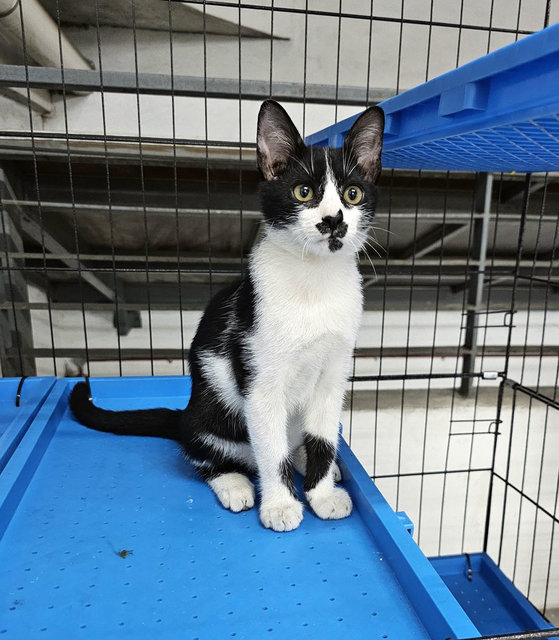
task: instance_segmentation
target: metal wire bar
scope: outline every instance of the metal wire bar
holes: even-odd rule
[[[38,88],[56,91],[64,89],[68,91],[84,91],[126,94],[133,94],[204,98],[239,100],[239,81],[228,78],[206,78],[176,74],[171,78],[166,74],[139,73],[137,84],[134,72],[116,71],[104,71],[102,87],[99,70],[66,69],[63,79],[60,69],[49,67],[30,67],[28,76],[18,65],[0,65],[0,86],[9,87]],[[240,91],[244,100],[261,100],[272,97],[283,102],[301,102],[304,96],[307,103],[331,105],[336,98],[336,89],[333,85],[317,84],[302,85],[296,82],[274,81],[271,91],[269,81],[241,78]],[[388,89],[376,88],[366,90],[362,87],[345,86],[339,85],[337,99],[339,105],[362,107],[365,101],[377,103],[392,96],[394,92]]]
[[[242,48],[241,27],[242,23],[241,16],[242,16],[240,6],[238,9],[238,77],[239,89],[238,112],[239,143],[238,147],[239,159],[239,221],[240,253],[240,263],[241,273],[244,273],[244,234],[243,201],[243,156],[242,137],[243,133],[242,122],[242,105],[243,101],[242,86]],[[305,87],[302,92],[305,98]],[[306,63],[306,52],[305,54],[305,65]]]
[[[491,468],[476,468],[472,469],[447,469],[432,471],[410,472],[405,472],[397,474],[383,474],[372,476],[371,477],[374,481],[399,478],[414,478],[420,476],[422,480],[425,477],[430,477],[444,475],[448,474],[455,475],[470,473],[484,472],[487,473],[491,472]]]
[[[14,330],[17,349],[17,354],[19,365],[19,375],[23,376],[25,371],[22,354],[21,338],[18,325],[18,320],[15,305],[16,298],[13,280],[11,262],[8,254],[9,238],[8,231],[6,225],[6,214],[3,205],[4,179],[0,183],[0,216],[2,224],[3,247],[3,251],[5,258],[5,268],[7,273],[8,287],[11,299],[11,307],[14,326]]]
[[[509,488],[513,490],[520,496],[524,499],[531,503],[536,509],[540,511],[547,516],[554,522],[559,525],[559,520],[556,514],[552,513],[527,494],[521,489],[517,487],[506,478],[500,475],[498,472],[494,471],[493,474],[497,479],[501,481]]]
[[[513,28],[497,27],[493,26],[489,27],[481,25],[453,23],[454,22],[436,21],[432,22],[424,20],[400,17],[396,18],[388,16],[382,16],[376,15],[371,18],[375,21],[418,25],[438,27],[457,28],[478,31],[487,31],[490,29],[495,32],[510,33],[516,34],[517,30]],[[234,3],[218,0],[172,0],[170,1],[188,4],[225,7],[239,7],[243,9],[249,9],[263,11],[273,11],[271,6],[261,5],[241,2],[233,4]],[[328,17],[339,17],[340,13],[315,9],[310,9],[307,14]],[[370,16],[366,14],[352,13],[343,12],[340,17],[361,20],[371,20]],[[279,6],[273,9],[277,12],[290,13],[290,14],[305,13],[305,9],[292,8]],[[527,30],[519,30],[518,33],[522,35],[528,35],[534,32]]]
[[[31,147],[35,196],[38,202],[38,209],[37,209],[41,239],[41,243],[44,271],[46,276],[46,252],[42,212],[40,204],[40,195],[38,165],[34,134],[35,130],[32,111],[30,107],[31,103],[31,94],[29,84],[26,84],[26,91],[27,101],[29,106],[28,111],[29,132]],[[30,69],[26,41],[26,33],[22,6],[19,2],[19,11],[20,25],[22,37],[22,49],[25,77],[28,82]],[[54,353],[55,344],[52,312],[49,295],[50,291],[50,285],[47,278],[47,293],[49,325],[49,329],[51,345]],[[57,375],[57,365],[55,355],[53,354],[52,362],[54,375]]]
[[[107,125],[105,99],[103,84],[103,67],[100,26],[99,21],[99,0],[95,0],[96,31],[97,41],[97,57],[99,68],[100,90],[102,122],[104,142],[105,165],[107,188],[107,195],[110,239],[112,264],[113,268],[113,277],[112,281],[115,294],[114,299],[114,305],[115,318],[118,323],[120,315],[116,263],[116,255],[114,233],[114,219],[112,203],[110,174],[107,139]],[[121,332],[117,330],[117,344],[119,375],[122,376]],[[74,210],[77,204],[74,201]]]
[[[483,636],[476,639],[472,638],[465,640],[541,640],[550,638],[554,638],[559,635],[559,628],[553,628],[555,629],[550,629],[534,631],[527,631],[518,633],[486,636]]]
[[[211,208],[210,193],[209,147],[208,139],[209,135],[208,106],[208,85],[207,62],[208,58],[207,51],[207,20],[206,5],[204,1],[203,6],[203,59],[204,85],[204,137],[205,143],[204,147],[205,153],[205,175],[207,222],[206,228],[207,232],[208,258],[208,270],[210,290],[210,296],[213,296],[213,267],[212,258],[213,254],[212,241],[212,226],[210,212]]]
[[[75,207],[75,197],[71,151],[70,146],[67,95],[66,87],[64,81],[65,68],[63,54],[61,24],[59,0],[56,0],[56,19],[58,34],[58,43],[60,59],[62,84],[62,94],[64,125],[68,171],[69,187],[72,206],[72,221],[75,247],[76,251],[78,280],[79,284],[80,295],[83,304],[83,293],[84,281],[82,275],[82,267],[80,257],[80,245],[78,229],[77,214]],[[86,356],[86,367],[87,375],[91,376],[88,354],[88,348],[87,321],[84,307],[82,303],[82,319]]]
[[[172,127],[173,149],[173,180],[174,190],[176,245],[177,279],[178,283],[178,305],[180,329],[182,371],[184,376],[186,372],[185,353],[185,341],[183,317],[182,283],[181,264],[180,220],[179,215],[179,200],[178,177],[176,137],[176,125],[175,84],[174,59],[173,35],[172,8],[174,5],[168,0],[169,42],[170,75],[171,81],[171,107]]]
[[[146,258],[145,274],[146,278],[146,291],[148,307],[148,324],[150,353],[153,353],[153,335],[150,286],[150,270],[148,266],[149,246],[149,242],[148,219],[146,207],[145,174],[144,167],[143,148],[140,95],[137,89],[136,94],[137,122],[139,143],[140,179],[142,199],[144,237],[144,246]],[[134,57],[134,68],[136,76],[137,87],[139,83],[138,79],[139,69],[136,21],[136,0],[131,0],[132,12],[133,45]],[[154,375],[154,369],[152,358],[150,362],[151,375]]]
[[[517,247],[515,273],[518,276],[524,245],[524,235],[526,224],[526,214],[528,209],[530,190],[531,174],[527,173],[525,178],[524,187],[524,194],[517,240]],[[510,351],[512,344],[512,338],[513,324],[511,315],[506,345],[507,345],[501,384],[500,383],[497,401],[497,408],[496,417],[500,422],[502,412],[504,391],[506,386],[504,381],[507,379],[510,359]],[[492,474],[489,486],[485,520],[485,528],[483,549],[486,553],[488,545],[490,521],[493,493],[493,480],[494,474]],[[511,294],[511,312],[515,310],[517,291],[517,279],[514,279]],[[495,435],[493,446],[492,463],[492,468],[495,469],[498,439]]]
[[[387,381],[391,380],[398,381],[412,380],[431,379],[460,379],[465,377],[474,378],[483,378],[487,376],[487,372],[470,372],[468,373],[440,373],[408,374],[402,374],[364,375],[353,376],[349,378],[350,381],[357,382]],[[409,351],[409,346],[406,350]]]
[[[441,555],[445,511],[446,497],[447,477],[446,474],[443,478],[440,513],[438,548],[438,554]],[[453,394],[451,399],[450,408],[450,420],[445,450],[445,461],[444,465],[445,469],[449,468],[451,446],[451,425],[455,415],[456,394]],[[475,185],[473,186],[471,199],[468,247],[471,247],[474,229],[473,218],[475,208]],[[464,273],[464,282],[467,282],[471,259],[471,252],[468,251]],[[464,286],[462,298],[462,317],[467,309],[467,288]],[[460,347],[457,346],[455,366],[455,374],[457,380],[458,377]],[[459,344],[464,345],[463,333],[464,328],[461,324],[460,331]],[[463,369],[461,373],[465,374],[470,373]],[[466,518],[465,510],[462,518]],[[478,177],[476,173],[476,181]],[[461,382],[464,379],[460,378]]]
[[[503,380],[504,384],[514,390],[522,393],[529,396],[531,398],[536,399],[542,402],[548,406],[559,410],[559,402],[535,390],[525,386],[520,383],[505,377]]]

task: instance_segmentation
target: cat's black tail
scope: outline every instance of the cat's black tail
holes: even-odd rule
[[[95,406],[90,399],[90,388],[85,382],[78,382],[74,387],[70,395],[69,405],[76,419],[86,426],[96,430],[122,435],[152,436],[175,440],[179,440],[179,425],[181,411],[162,408],[155,409],[120,411],[105,410]]]

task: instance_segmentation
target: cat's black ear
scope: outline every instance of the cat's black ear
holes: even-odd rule
[[[258,167],[266,180],[275,179],[285,171],[289,158],[300,155],[305,147],[304,143],[286,111],[276,102],[272,100],[267,100],[261,106],[258,118],[257,135],[257,161]]]
[[[374,106],[364,111],[355,122],[346,136],[344,143],[344,153],[348,153],[354,157],[366,179],[374,183],[378,181],[381,170],[381,158],[385,117],[383,111],[380,107]]]

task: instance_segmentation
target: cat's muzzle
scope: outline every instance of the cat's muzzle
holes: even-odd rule
[[[322,235],[330,234],[328,240],[328,246],[330,251],[334,252],[342,248],[343,244],[339,239],[342,238],[347,234],[348,226],[343,220],[343,214],[341,210],[334,216],[327,216],[323,217],[321,222],[316,224],[316,227]]]

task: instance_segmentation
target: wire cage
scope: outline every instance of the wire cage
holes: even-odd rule
[[[214,291],[242,273],[250,249],[260,238],[254,135],[259,102],[269,96],[283,103],[305,136],[552,24],[559,16],[559,4],[550,0],[473,2],[318,0],[269,0],[259,3],[189,0],[128,0],[112,4],[20,0],[0,20],[8,21],[0,68],[0,200],[2,220],[0,255],[0,362],[3,376],[111,376],[187,374],[187,351],[202,309]],[[559,302],[559,165],[542,174],[384,168],[380,184],[381,198],[367,250],[360,256],[366,311],[355,351],[343,420],[345,439],[396,512],[404,509],[415,525],[415,539],[428,557],[487,552],[516,586],[552,623],[559,626]],[[553,637],[544,631],[515,637]]]

